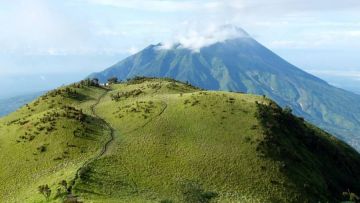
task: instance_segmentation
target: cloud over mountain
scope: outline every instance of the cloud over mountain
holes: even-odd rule
[[[201,48],[206,47],[219,42],[225,42],[223,41],[239,38],[248,38],[249,36],[247,32],[240,28],[233,25],[228,24],[226,25],[220,25],[222,26],[215,25],[211,25],[204,28],[203,27],[191,28],[185,33],[178,35],[170,41],[163,43],[162,48],[167,49],[171,48],[175,45],[180,45],[181,48],[186,48],[196,52],[200,51]]]

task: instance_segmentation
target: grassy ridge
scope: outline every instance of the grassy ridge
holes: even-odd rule
[[[10,115],[0,120],[0,154],[1,166],[0,181],[4,183],[0,187],[0,202],[29,202],[38,201],[43,198],[37,194],[37,186],[44,184],[49,184],[55,194],[58,183],[62,180],[70,181],[81,164],[95,154],[102,145],[106,132],[106,128],[87,110],[105,90],[99,88],[83,86],[76,88],[61,88],[48,93]]]
[[[257,149],[266,157],[282,163],[281,171],[288,177],[289,182],[293,182],[302,193],[307,194],[306,201],[311,202],[317,198],[320,202],[335,201],[341,201],[341,194],[349,188],[353,191],[360,191],[360,185],[358,181],[360,178],[359,168],[360,170],[359,154],[352,148],[343,142],[314,126],[305,122],[302,118],[298,118],[292,115],[290,109],[283,110],[273,102],[268,105],[258,104],[258,117],[264,130],[266,136]]]
[[[45,199],[35,191],[39,185],[48,184],[54,193],[60,180],[72,181],[78,169],[78,177],[72,188],[72,195],[79,195],[78,199],[87,202],[319,202],[335,202],[343,200],[341,193],[348,190],[359,194],[360,156],[350,147],[315,127],[292,115],[288,109],[282,109],[265,97],[238,93],[209,91],[204,91],[174,80],[137,78],[126,83],[114,84],[106,89],[93,86],[75,85],[55,91],[12,114],[0,120],[0,159],[2,163],[12,163],[7,166],[1,165],[0,181],[6,182],[0,188],[1,202],[39,202]],[[109,138],[110,133],[109,128],[113,129],[114,140],[104,147]],[[28,132],[23,141],[17,142],[18,137],[26,132],[27,128]],[[27,137],[36,131],[40,131],[31,141]],[[47,132],[48,126],[55,122],[55,128]],[[52,193],[50,201],[61,201],[61,198],[55,199]],[[57,114],[55,121],[48,118]],[[39,126],[45,126],[44,130],[37,130]]]
[[[188,81],[195,86],[210,90],[239,91],[251,94],[265,95],[275,101],[282,107],[289,106],[294,110],[294,114],[303,117],[308,121],[333,134],[338,138],[345,141],[352,146],[360,151],[360,126],[360,96],[344,90],[337,88],[314,76],[305,72],[286,61],[250,37],[227,40],[207,46],[196,52],[178,45],[167,49],[161,49],[162,44],[151,45],[137,53],[122,60],[105,70],[89,76],[100,79],[103,83],[110,77],[115,76],[123,80],[139,75],[143,76],[168,77],[183,81]]]
[[[293,120],[288,123],[278,123],[278,126],[283,128],[287,126],[286,131],[274,138],[268,139],[278,132],[266,132],[267,127],[258,113],[259,105],[273,103],[264,97],[233,93],[201,91],[180,83],[154,79],[149,81],[126,84],[113,85],[110,93],[97,108],[98,114],[105,118],[117,131],[116,140],[107,156],[92,163],[85,178],[78,186],[79,191],[85,199],[100,202],[112,201],[116,202],[120,201],[157,202],[166,200],[176,202],[184,201],[192,197],[200,201],[202,195],[214,194],[212,200],[222,202],[308,202],[341,199],[341,193],[350,187],[354,190],[358,190],[356,182],[352,181],[347,184],[340,182],[348,179],[336,178],[339,174],[346,174],[345,177],[359,180],[355,170],[359,168],[359,155],[346,145],[332,138],[301,120]],[[332,149],[352,156],[342,163],[347,166],[356,164],[349,172],[341,167],[330,175],[322,175],[327,170],[323,165],[329,166],[334,163]],[[304,161],[291,167],[292,162],[287,161],[286,155],[272,154],[272,148],[265,148],[265,144],[273,143],[273,139],[283,142],[282,154],[291,152],[303,157]],[[291,129],[295,125],[304,125],[301,130],[308,130],[307,136],[315,140],[312,146],[301,146],[296,150],[296,142],[302,141],[301,132],[297,132],[298,128]],[[320,153],[321,149],[314,152],[309,152],[310,148],[322,144],[328,147],[327,151]],[[340,185],[335,189],[329,188],[327,180]],[[292,142],[285,138],[294,136]],[[328,154],[326,161],[320,157]],[[115,95],[122,95],[118,100]],[[285,118],[285,114],[278,115]],[[271,113],[271,109],[266,110]]]

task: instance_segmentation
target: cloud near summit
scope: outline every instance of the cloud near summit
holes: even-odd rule
[[[161,49],[169,49],[179,44],[181,48],[186,48],[194,51],[199,52],[201,48],[220,42],[231,39],[249,37],[248,33],[242,29],[233,25],[222,25],[220,26],[216,25],[212,25],[204,28],[195,26],[195,28],[184,29],[188,31],[178,35],[176,35],[172,40],[162,43]]]

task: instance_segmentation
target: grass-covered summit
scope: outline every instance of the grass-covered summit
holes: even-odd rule
[[[0,120],[0,202],[61,202],[65,200],[91,202],[336,202],[356,197],[360,192],[360,155],[347,145],[299,118],[292,116],[290,109],[282,109],[266,97],[230,92],[204,91],[174,80],[149,78],[136,78],[125,83],[113,84],[108,87],[100,87],[90,81],[85,81],[52,91]]]
[[[331,133],[360,151],[360,95],[337,88],[291,64],[252,38],[239,28],[229,26],[223,29],[236,29],[242,37],[227,40],[206,46],[194,51],[181,44],[177,44],[172,47],[165,48],[162,44],[150,45],[137,53],[122,60],[110,67],[100,72],[89,75],[104,82],[110,77],[117,77],[124,80],[138,75],[156,77],[168,77],[182,81],[187,81],[191,84],[209,90],[227,91],[231,90],[260,95],[265,95],[273,100],[282,107],[291,106],[294,114],[303,117],[308,121]]]

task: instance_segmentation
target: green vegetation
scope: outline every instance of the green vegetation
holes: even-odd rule
[[[356,194],[360,194],[360,155],[347,145],[306,122],[292,115],[290,108],[282,109],[266,97],[236,93],[206,91],[169,79],[162,79],[137,77],[125,82],[115,82],[105,89],[99,86],[97,81],[87,80],[50,92],[12,114],[0,120],[0,179],[3,183],[0,187],[0,202],[160,202],[164,203],[177,202],[204,203],[221,202],[333,202],[349,200],[356,201]]]
[[[51,194],[51,190],[48,185],[42,185],[38,187],[38,189],[39,193],[43,195],[46,199],[47,200],[49,200]]]
[[[108,138],[109,130],[99,120],[91,114],[90,107],[106,90],[93,86],[89,83],[82,81],[83,82],[49,92],[4,118],[0,119],[0,180],[3,184],[0,187],[0,202],[31,202],[45,200],[38,193],[38,188],[42,190],[43,194],[49,194],[50,199],[54,197],[57,185],[62,180],[72,181],[75,171],[86,161],[91,157],[98,153],[104,143]],[[45,188],[46,184],[52,192],[50,197],[49,191]]]
[[[294,110],[294,114],[303,117],[308,121],[329,132],[348,143],[360,152],[360,95],[337,88],[314,76],[301,70],[283,59],[253,39],[249,35],[248,37],[232,39],[210,45],[202,48],[200,52],[195,52],[190,49],[183,48],[180,44],[169,49],[161,49],[162,44],[151,45],[137,53],[122,60],[101,72],[91,74],[90,78],[95,77],[104,82],[109,77],[115,76],[123,80],[139,75],[145,76],[168,77],[183,81],[188,81],[194,85],[208,90],[239,91],[251,94],[265,95],[275,101],[281,106],[289,106]]]
[[[109,84],[115,84],[119,82],[117,77],[112,77],[107,80]]]

